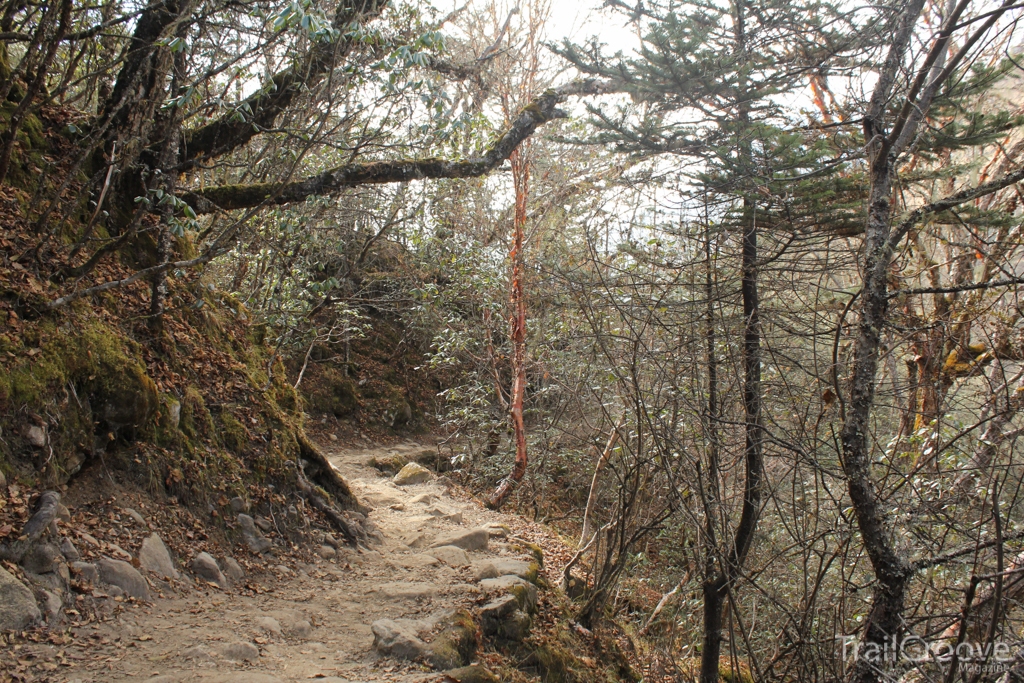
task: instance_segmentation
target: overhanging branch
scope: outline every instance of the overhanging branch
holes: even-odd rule
[[[475,158],[459,161],[431,158],[357,163],[335,168],[306,179],[290,182],[216,186],[183,194],[181,198],[190,205],[196,214],[207,214],[220,210],[234,210],[266,205],[278,205],[298,202],[312,196],[331,195],[358,185],[395,183],[423,179],[460,178],[480,177],[493,170],[509,157],[516,148],[546,122],[567,116],[556,106],[572,95],[600,94],[607,91],[605,84],[594,79],[572,83],[557,89],[549,89],[522,110],[510,126],[491,147]]]
[[[993,193],[1024,180],[1024,165],[1016,170],[998,178],[973,188],[969,188],[955,193],[936,201],[917,208],[905,217],[894,230],[889,240],[890,251],[894,251],[896,246],[909,231],[915,225],[926,216],[948,210],[965,203]]]

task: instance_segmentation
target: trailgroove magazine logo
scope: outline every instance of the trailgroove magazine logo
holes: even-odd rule
[[[999,641],[980,643],[966,641],[957,643],[946,640],[928,641],[917,635],[908,635],[900,639],[894,636],[881,643],[862,643],[854,636],[836,636],[841,645],[843,661],[849,665],[865,661],[879,668],[885,668],[902,665],[941,664],[957,663],[960,670],[967,673],[1002,673],[1009,670],[1015,658],[1009,644]]]

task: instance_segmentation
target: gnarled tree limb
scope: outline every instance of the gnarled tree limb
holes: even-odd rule
[[[601,81],[587,80],[548,90],[523,109],[510,126],[491,147],[478,157],[460,161],[431,158],[357,163],[339,167],[309,178],[290,182],[216,186],[183,194],[182,199],[188,203],[197,214],[207,214],[220,210],[232,210],[250,208],[262,205],[279,205],[302,201],[311,196],[330,195],[358,185],[394,183],[422,179],[459,178],[479,177],[497,168],[525,140],[546,122],[567,116],[556,106],[572,95],[599,94],[608,90]]]
[[[332,22],[332,27],[341,33],[335,41],[318,42],[291,66],[273,75],[268,84],[239,104],[237,110],[251,112],[246,116],[238,116],[235,111],[227,113],[220,118],[185,134],[182,156],[182,170],[187,170],[200,160],[220,156],[241,147],[262,131],[274,127],[278,118],[292,103],[298,94],[316,85],[335,65],[339,55],[351,47],[351,38],[345,33],[353,22],[366,22],[378,17],[389,4],[389,0],[341,0]]]

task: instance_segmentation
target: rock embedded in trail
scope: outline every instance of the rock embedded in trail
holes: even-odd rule
[[[413,660],[426,656],[429,651],[429,647],[409,629],[390,619],[384,619],[373,622],[371,629],[374,636],[373,648],[383,655]]]
[[[228,582],[216,561],[209,553],[201,552],[193,560],[191,564],[192,571],[199,577],[209,582],[213,583],[226,590],[229,586]]]
[[[6,570],[0,567],[0,631],[21,630],[41,620],[42,616],[31,591]]]
[[[405,465],[394,477],[394,483],[399,486],[406,486],[420,484],[430,481],[433,477],[432,473],[423,466],[413,462]]]
[[[535,585],[517,576],[509,575],[491,579],[484,579],[479,582],[480,587],[486,594],[497,593],[505,593],[515,596],[520,604],[520,608],[529,613],[535,613],[537,608],[538,590]]]
[[[470,566],[472,562],[465,550],[455,546],[441,546],[426,551],[424,554],[431,556],[452,567],[461,567]]]
[[[431,544],[430,548],[438,548],[442,546],[454,546],[469,551],[482,550],[486,550],[488,546],[489,536],[487,529],[478,528],[439,538],[435,542]]]
[[[138,557],[141,566],[165,579],[179,579],[179,574],[164,543],[157,534],[153,533],[143,541]]]
[[[337,551],[334,547],[325,544],[319,547],[318,553],[320,557],[327,560],[334,559],[337,555]]]
[[[259,660],[259,650],[254,644],[243,641],[239,641],[220,645],[216,649],[217,654],[226,659],[235,661],[253,662]]]
[[[136,599],[150,601],[148,584],[143,576],[131,565],[123,561],[104,558],[96,563],[100,581],[123,590],[125,594]]]

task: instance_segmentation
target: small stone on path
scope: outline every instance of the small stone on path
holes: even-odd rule
[[[429,482],[433,477],[432,473],[427,469],[417,463],[408,463],[396,474],[393,481],[397,486],[406,486],[419,484]]]

